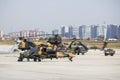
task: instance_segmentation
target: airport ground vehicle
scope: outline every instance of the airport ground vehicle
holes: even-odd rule
[[[104,42],[102,49],[103,51],[104,49],[104,54],[105,56],[109,55],[113,56],[115,53],[116,52],[112,49],[108,48],[106,48],[108,44],[107,42]]]
[[[99,47],[95,46],[91,47],[91,49],[96,49],[94,50],[98,49],[102,51],[103,51],[105,56],[111,55],[112,57],[115,53],[115,50],[108,48],[107,49],[108,42],[105,41],[102,46]]]
[[[104,50],[104,55],[107,56],[109,55],[114,56],[115,52],[113,49],[108,49]]]

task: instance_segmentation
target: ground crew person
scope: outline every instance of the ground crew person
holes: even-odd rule
[[[103,45],[102,50],[103,50],[107,47],[108,43],[108,42],[105,41]]]

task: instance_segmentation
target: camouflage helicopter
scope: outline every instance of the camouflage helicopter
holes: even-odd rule
[[[76,39],[75,37],[69,46],[68,49],[72,50],[74,54],[75,54],[79,55],[81,53],[83,55],[88,51],[88,47],[81,42],[76,40]]]
[[[74,55],[71,50],[68,50],[68,48],[64,48],[64,50],[62,44],[61,46],[62,41],[61,37],[57,35],[54,36],[49,38],[47,42],[46,43],[42,43],[38,46],[34,47],[29,50],[22,51],[18,49],[15,51],[18,51],[20,53],[20,57],[19,57],[18,61],[23,61],[24,58],[28,59],[26,60],[29,61],[29,59],[33,59],[35,61],[41,61],[43,59],[51,59],[52,60],[54,58],[58,59],[59,58],[69,57],[68,58],[71,62],[72,60],[72,58],[75,57],[75,53]]]

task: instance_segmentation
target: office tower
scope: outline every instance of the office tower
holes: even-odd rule
[[[97,26],[95,25],[91,25],[91,38],[95,38],[93,39],[97,38]]]
[[[3,35],[3,31],[0,30],[0,36],[2,39]]]
[[[73,38],[79,38],[79,28],[77,27],[73,27]]]
[[[52,35],[59,34],[59,30],[58,29],[54,29],[53,31],[52,29]]]
[[[117,25],[115,25],[111,24],[107,26],[107,34],[106,38],[108,39],[113,38],[117,38]]]
[[[104,26],[98,25],[97,26],[97,37],[104,37]]]
[[[73,38],[73,27],[71,26],[69,26],[69,38]]]
[[[83,32],[82,34],[83,29],[82,26],[79,26],[79,36],[82,40],[83,36]]]
[[[91,27],[86,25],[83,25],[79,27],[79,37],[83,39],[91,38]]]
[[[61,27],[61,36],[64,37],[65,37],[65,26]]]
[[[69,32],[69,27],[68,26],[64,26],[62,27],[61,28],[61,36],[64,37],[69,38],[70,37]]]
[[[120,24],[117,29],[117,38],[120,39]]]

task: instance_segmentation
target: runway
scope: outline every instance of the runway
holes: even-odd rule
[[[71,62],[67,59],[69,58],[53,59],[52,61],[48,59],[41,60],[43,61],[41,62],[33,62],[33,60],[30,60],[30,62],[27,62],[27,60],[25,60],[22,62],[17,62],[17,57],[20,55],[16,53],[10,54],[0,54],[0,80],[119,80],[120,78],[120,50],[116,50],[116,54],[113,56],[104,56],[103,51],[97,50],[90,50],[84,55],[76,55],[76,56],[73,60],[73,62]]]

